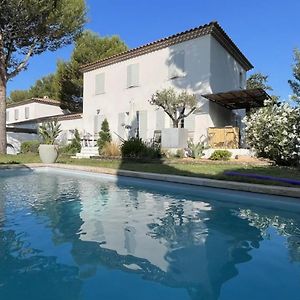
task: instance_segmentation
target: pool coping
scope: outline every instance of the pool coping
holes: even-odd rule
[[[162,174],[146,172],[141,172],[118,169],[113,169],[109,168],[86,166],[74,165],[55,163],[56,164],[28,163],[29,164],[15,165],[4,165],[0,166],[0,169],[32,169],[46,167],[60,169],[81,171],[93,173],[99,173],[119,176],[123,176],[160,181],[200,186],[204,186],[208,187],[249,192],[281,196],[296,198],[300,200],[300,188],[289,187],[269,185],[254,184],[232,181],[211,179],[207,178],[182,176],[178,175]]]

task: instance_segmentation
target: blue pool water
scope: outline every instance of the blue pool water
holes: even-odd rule
[[[59,300],[125,299],[150,300],[186,300],[281,299],[300,299],[300,214],[295,205],[292,209],[271,208],[267,197],[260,200],[261,205],[253,204],[261,196],[201,188],[181,187],[177,185],[155,183],[122,178],[115,180],[111,177],[95,177],[78,174],[69,175],[58,171],[41,170],[36,172],[4,171],[0,173],[0,300],[28,299]]]

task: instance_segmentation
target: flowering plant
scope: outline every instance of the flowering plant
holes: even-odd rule
[[[244,119],[246,134],[246,139],[249,146],[256,151],[258,156],[271,159],[280,165],[299,165],[300,161],[300,107],[293,107],[287,103],[281,104],[276,103],[266,103],[265,107],[252,112],[250,115],[245,117]]]

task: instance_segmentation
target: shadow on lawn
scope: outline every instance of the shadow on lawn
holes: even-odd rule
[[[154,173],[176,175],[192,177],[208,178],[213,179],[234,181],[250,183],[276,185],[298,187],[300,186],[300,169],[298,168],[280,167],[271,165],[253,166],[246,164],[242,167],[238,165],[233,164],[222,161],[219,164],[215,163],[211,163],[212,173],[209,169],[210,163],[208,162],[204,164],[191,162],[183,164],[185,168],[180,170],[180,162],[177,163],[172,161],[171,163],[163,159],[143,160],[129,159],[123,158],[119,167],[120,170],[128,170],[132,171]]]

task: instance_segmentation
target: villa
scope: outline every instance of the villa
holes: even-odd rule
[[[8,107],[8,125],[14,127],[26,124],[38,123],[50,117],[59,117],[64,138],[62,140],[67,141],[74,130],[78,129],[83,139],[89,140],[82,149],[82,156],[88,156],[99,153],[95,144],[103,120],[107,117],[114,141],[119,141],[134,136],[138,136],[144,140],[151,141],[158,132],[162,137],[169,135],[168,128],[172,128],[172,121],[163,110],[151,105],[148,101],[156,91],[171,87],[178,91],[185,90],[197,96],[199,108],[192,114],[181,122],[180,126],[185,132],[185,139],[177,145],[163,139],[162,146],[168,148],[182,147],[186,143],[187,137],[197,141],[210,138],[209,129],[214,128],[237,128],[236,132],[238,148],[243,146],[243,127],[241,121],[247,109],[261,106],[268,95],[262,89],[246,90],[246,72],[254,67],[216,21],[202,26],[179,33],[105,59],[88,64],[82,67],[84,79],[83,106],[83,113],[74,117],[62,117],[69,113],[61,110],[55,101],[42,104],[36,101],[29,104],[37,108],[32,109],[25,103],[14,104]],[[24,111],[24,115],[18,115],[17,110]],[[48,109],[44,110],[47,104]]]

